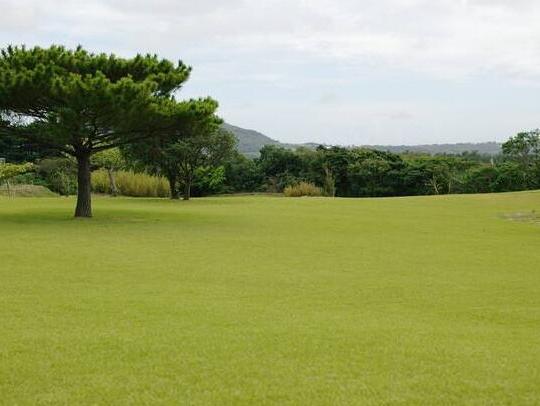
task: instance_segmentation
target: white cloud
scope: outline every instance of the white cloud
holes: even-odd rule
[[[433,137],[450,141],[457,128],[446,115],[460,113],[449,99],[444,109],[423,101],[418,103],[413,93],[409,102],[394,100],[398,97],[387,90],[387,100],[354,99],[351,95],[344,97],[339,90],[355,85],[360,75],[375,75],[380,71],[390,71],[434,81],[440,80],[445,86],[491,76],[504,83],[540,86],[540,2],[536,0],[209,0],[188,1],[168,0],[98,0],[94,1],[26,0],[3,0],[0,22],[0,43],[21,43],[46,45],[52,42],[73,46],[80,43],[93,50],[104,50],[125,55],[137,52],[155,52],[172,59],[185,58],[187,63],[194,64],[193,88],[214,95],[221,100],[225,112],[238,119],[238,123],[269,128],[291,139],[313,137],[329,142],[334,128],[351,135],[336,141],[352,140],[355,131],[372,132],[382,136],[406,122],[409,127],[409,137],[420,140],[419,134],[438,133]],[[519,119],[531,124],[535,110],[526,117],[522,111],[510,111],[507,103],[491,110],[478,107],[483,114],[497,114],[497,108],[505,109],[504,132],[516,127]],[[277,90],[283,91],[283,104],[297,115],[279,121],[283,132],[274,121],[265,118],[269,109],[282,110]],[[320,112],[324,105],[327,132],[321,131],[321,124],[291,122]],[[478,124],[474,135],[489,140],[495,125]],[[346,121],[355,114],[370,125],[359,126]],[[255,103],[256,98],[268,99],[267,103]],[[249,109],[233,110],[244,105],[253,106]],[[488,117],[479,116],[478,121],[487,122]],[[382,80],[381,87],[390,87]]]
[[[510,75],[540,76],[540,3],[533,0],[367,0],[363,1],[345,0],[340,1],[324,0],[237,0],[224,2],[219,0],[179,1],[170,0],[146,1],[54,1],[8,0],[0,19],[3,30],[28,29],[31,25],[35,32],[52,31],[65,34],[70,40],[105,36],[125,42],[124,48],[136,50],[139,43],[148,48],[158,47],[172,54],[180,48],[209,47],[213,49],[232,46],[237,51],[251,52],[266,49],[270,52],[290,51],[356,63],[365,61],[393,65],[447,77],[478,73],[488,70]]]

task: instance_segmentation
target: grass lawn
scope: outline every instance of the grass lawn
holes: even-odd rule
[[[7,404],[296,404],[300,405],[331,404],[379,405],[384,404],[540,404],[540,219],[540,191],[492,195],[366,199],[285,198],[253,196],[208,198],[182,202],[154,199],[95,198],[93,220],[73,220],[74,199],[61,198],[0,198],[0,403]]]

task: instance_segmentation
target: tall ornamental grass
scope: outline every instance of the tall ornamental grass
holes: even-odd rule
[[[137,173],[130,171],[117,171],[115,174],[116,183],[120,194],[125,196],[140,197],[168,197],[170,194],[169,184],[165,178],[151,175],[144,173]],[[100,169],[92,173],[92,188],[95,193],[110,193],[110,183],[109,176],[106,170]]]
[[[284,190],[284,195],[288,197],[314,196],[322,196],[322,190],[318,187],[312,183],[306,182],[299,182],[298,184],[286,186]]]

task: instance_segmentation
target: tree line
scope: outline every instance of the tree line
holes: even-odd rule
[[[75,217],[91,217],[91,171],[100,168],[106,171],[110,182],[109,193],[115,195],[121,193],[115,182],[115,172],[124,169],[166,177],[172,199],[221,193],[258,192],[280,192],[300,184],[312,194],[315,189],[325,196],[354,197],[499,192],[540,188],[540,130],[518,133],[503,144],[502,153],[495,157],[472,152],[455,155],[433,155],[414,153],[397,154],[373,149],[320,146],[315,149],[301,148],[293,150],[275,146],[264,146],[256,159],[247,158],[236,150],[234,136],[221,128],[222,121],[216,114],[218,103],[210,98],[177,101],[178,92],[189,77],[191,69],[181,61],[174,63],[153,55],[141,55],[128,59],[112,55],[90,53],[80,47],[72,50],[59,46],[27,48],[7,47],[0,53],[0,157],[23,166],[3,165],[1,181],[9,176],[30,177],[63,194],[77,194]]]
[[[275,146],[264,146],[258,159],[250,160],[239,155],[225,163],[225,190],[233,192],[262,190],[280,192],[290,185],[308,182],[320,187],[323,195],[345,197],[372,197],[467,193],[482,193],[540,189],[540,130],[518,133],[503,144],[502,154],[496,156],[484,155],[472,151],[456,155],[445,154],[435,155],[412,153],[399,154],[363,148],[348,148],[336,146],[320,146],[314,150],[304,148],[290,150]]]
[[[540,188],[540,134],[538,130],[516,134],[503,144],[502,154],[496,156],[484,155],[474,152],[467,152],[457,155],[406,153],[398,154],[370,149],[321,146],[315,149],[301,148],[293,150],[275,146],[264,146],[260,152],[260,157],[253,159],[244,156],[236,150],[233,135],[218,129],[214,131],[199,131],[181,138],[155,137],[133,144],[96,153],[90,161],[91,169],[105,171],[110,182],[106,192],[114,196],[121,193],[115,182],[116,172],[120,170],[158,175],[168,180],[171,199],[226,193],[280,192],[300,184],[313,186],[305,190],[312,194],[315,187],[320,195],[345,197],[396,196],[465,193],[505,192]],[[24,149],[24,139],[6,148],[0,145],[0,154],[15,162],[33,161],[36,165],[23,167],[26,171],[33,170],[33,174],[21,175],[23,180],[44,185],[61,194],[73,194],[77,192],[77,165],[74,159],[61,156],[50,156],[48,150]],[[20,174],[11,167],[11,174]]]

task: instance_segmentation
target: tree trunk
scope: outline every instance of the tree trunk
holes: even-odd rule
[[[169,183],[170,189],[170,198],[174,200],[179,199],[179,191],[177,185],[177,181],[176,176],[173,176],[171,175],[167,177]]]
[[[434,193],[434,194],[439,195],[439,190],[436,178],[434,175],[430,181],[430,183],[433,189]]]
[[[107,170],[110,184],[110,192],[113,197],[116,197],[118,194],[118,189],[116,183],[114,171],[112,169],[108,168]]]
[[[77,180],[78,184],[77,201],[75,213],[75,217],[92,217],[91,198],[91,182],[90,159],[90,154],[84,154],[77,155],[78,173]]]
[[[184,187],[183,200],[187,201],[188,200],[190,199],[191,187],[191,180],[186,180]]]

